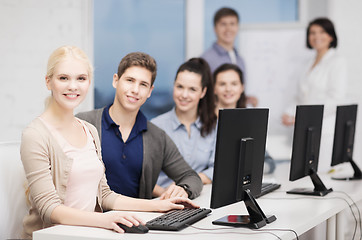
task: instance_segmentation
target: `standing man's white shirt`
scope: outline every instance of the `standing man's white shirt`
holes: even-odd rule
[[[232,65],[233,64],[237,64],[237,60],[235,51],[233,50],[235,49],[228,51],[229,56],[231,60]]]

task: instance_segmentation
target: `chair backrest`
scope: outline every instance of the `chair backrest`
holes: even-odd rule
[[[26,181],[25,174],[20,157],[20,142],[2,143],[0,141],[0,239],[20,238],[23,227],[22,223],[23,217],[27,214],[28,208],[25,195],[25,183]]]

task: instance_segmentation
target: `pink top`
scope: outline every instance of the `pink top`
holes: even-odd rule
[[[73,162],[69,176],[66,191],[66,195],[64,201],[65,206],[87,211],[94,211],[95,209],[99,182],[103,176],[103,166],[97,155],[92,135],[86,125],[81,121],[79,121],[87,135],[87,142],[84,147],[78,148],[73,146],[52,126],[40,118],[53,134],[67,157],[73,159]]]

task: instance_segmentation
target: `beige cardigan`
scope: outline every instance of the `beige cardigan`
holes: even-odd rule
[[[72,159],[67,157],[49,130],[39,118],[35,118],[23,132],[20,150],[21,158],[25,171],[28,182],[31,206],[28,215],[24,217],[23,223],[24,227],[23,238],[31,238],[32,232],[52,225],[50,217],[54,208],[64,203],[69,173],[72,165]],[[118,195],[109,189],[105,175],[104,175],[99,184],[98,189],[96,211],[108,210],[112,209],[115,201]],[[84,122],[89,129],[93,137],[99,159],[102,161],[100,143],[97,131],[94,126],[84,121]]]

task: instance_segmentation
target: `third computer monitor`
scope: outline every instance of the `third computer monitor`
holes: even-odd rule
[[[296,107],[296,112],[294,129],[293,140],[292,155],[289,180],[294,181],[309,175],[314,185],[314,189],[302,188],[298,188],[287,191],[287,193],[294,194],[314,195],[319,196],[324,196],[333,190],[331,189],[327,189],[317,174],[322,126],[324,105],[300,105]]]
[[[357,105],[344,105],[342,106],[337,106],[335,127],[333,147],[331,166],[334,166],[346,162],[350,162],[354,171],[354,175],[350,177],[338,178],[332,178],[338,180],[355,180],[362,179],[362,175],[361,171],[356,164],[353,159],[353,153],[355,133],[356,126],[357,110]]]
[[[217,208],[243,200],[250,215],[231,215],[227,216],[212,222],[216,224],[234,226],[241,226],[253,228],[259,228],[270,222],[276,220],[275,216],[266,217],[253,196],[259,194],[261,190],[266,141],[269,109],[254,108],[250,109],[225,109],[219,111],[219,116],[216,145],[214,170],[210,208]]]

